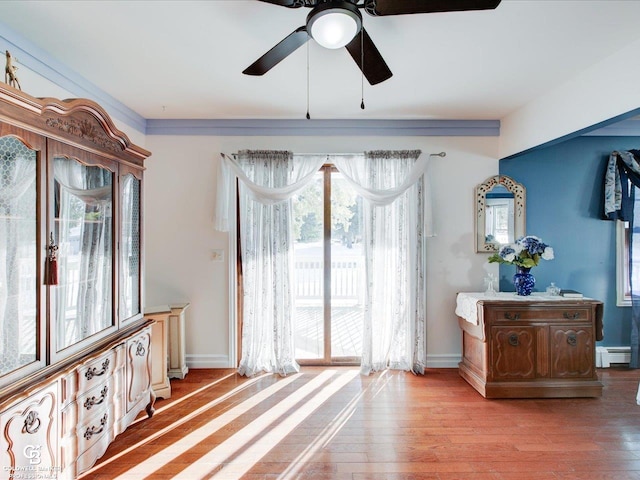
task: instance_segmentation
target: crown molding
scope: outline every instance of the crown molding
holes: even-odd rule
[[[336,120],[313,120],[253,119],[229,119],[209,120],[203,119],[181,120],[166,120],[148,119],[146,135],[201,135],[224,136],[499,136],[501,123],[497,120]]]

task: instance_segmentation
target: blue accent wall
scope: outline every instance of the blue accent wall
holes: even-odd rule
[[[500,174],[507,175],[525,186],[527,196],[526,217],[526,233],[537,236],[554,248],[555,260],[543,261],[531,271],[536,279],[536,291],[544,291],[551,281],[560,287],[577,290],[588,296],[604,302],[604,340],[598,344],[605,346],[630,346],[630,329],[631,307],[616,307],[616,235],[615,222],[603,220],[603,181],[606,164],[610,153],[615,150],[640,149],[640,137],[579,137],[556,145],[538,149],[516,157],[501,160],[499,166]],[[515,267],[500,265],[500,286],[502,291],[514,291],[512,280]]]

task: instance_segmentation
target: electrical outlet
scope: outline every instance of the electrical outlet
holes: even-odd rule
[[[223,262],[224,258],[224,250],[220,249],[216,249],[212,250],[212,255],[211,257],[212,261],[217,262]]]

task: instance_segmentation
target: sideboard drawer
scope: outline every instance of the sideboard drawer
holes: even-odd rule
[[[83,424],[89,417],[96,416],[96,412],[102,411],[104,406],[107,405],[114,396],[114,377],[110,377],[86,393],[82,396],[78,397],[77,404],[78,412],[78,424]]]
[[[546,307],[534,307],[528,308],[515,301],[513,306],[492,308],[485,313],[489,318],[488,319],[498,322],[529,321],[551,321],[555,322],[578,321],[589,321],[592,317],[590,308],[572,305],[565,307],[557,305]]]
[[[102,355],[88,363],[82,366],[77,370],[78,374],[78,393],[81,394],[91,389],[95,386],[102,383],[103,380],[111,376],[116,367],[116,357],[114,352],[110,349],[106,354]]]

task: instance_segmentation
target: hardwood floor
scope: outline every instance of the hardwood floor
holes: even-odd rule
[[[605,387],[602,398],[486,400],[460,378],[456,369],[429,369],[424,377],[402,372],[387,372],[367,377],[360,376],[357,368],[327,368],[303,367],[301,374],[285,377],[266,375],[251,379],[237,376],[234,370],[191,370],[184,380],[172,380],[173,398],[157,401],[153,419],[142,418],[116,439],[96,466],[80,478],[91,479],[162,479],[167,478],[268,479],[443,480],[463,479],[486,480],[608,479],[615,480],[640,479],[640,407],[635,403],[640,371],[616,368],[598,370]]]

